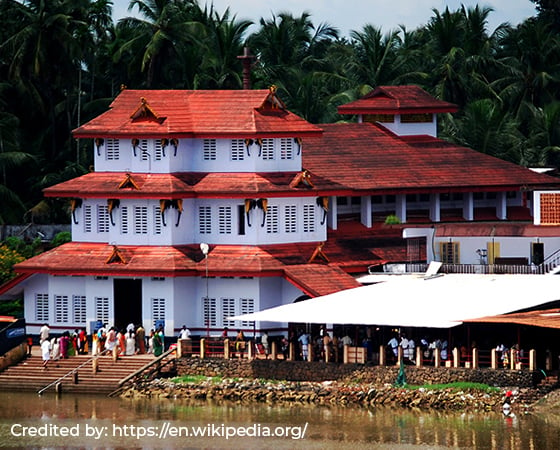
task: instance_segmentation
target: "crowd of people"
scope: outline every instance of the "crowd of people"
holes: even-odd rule
[[[137,354],[152,354],[157,357],[161,355],[165,348],[165,337],[163,327],[153,328],[147,335],[143,326],[131,323],[124,329],[118,330],[114,326],[109,327],[105,324],[94,330],[91,336],[91,355],[129,356]],[[61,359],[65,359],[77,355],[90,354],[90,339],[85,328],[76,329],[72,332],[66,330],[59,336],[51,337],[49,325],[45,324],[40,328],[39,339],[44,370],[47,370],[50,360],[56,363]],[[184,327],[181,334],[185,336],[187,331],[190,338],[190,332]]]

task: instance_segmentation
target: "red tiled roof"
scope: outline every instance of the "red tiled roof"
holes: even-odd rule
[[[314,264],[290,266],[285,269],[286,278],[293,284],[298,287],[309,296],[314,297],[330,294],[341,290],[354,288],[362,285],[353,277],[339,268]]]
[[[287,110],[272,107],[282,102],[268,102],[274,94],[267,90],[201,90],[197,91],[175,90],[123,90],[113,101],[109,110],[73,131],[76,138],[131,136],[136,137],[190,137],[194,138],[231,137],[290,137],[321,133],[321,129]],[[148,117],[141,120],[132,117],[142,105],[143,98],[149,107]]]
[[[319,174],[325,181],[359,191],[367,191],[371,193],[422,192],[504,190],[513,190],[521,188],[559,187],[559,179],[538,173],[519,166],[464,147],[460,147],[435,138],[423,139],[421,144],[412,145],[381,127],[366,123],[326,124],[320,126],[325,130],[321,137],[307,137],[303,153],[303,166],[313,174]]]
[[[411,86],[382,86],[378,87],[362,98],[350,103],[339,106],[337,111],[341,114],[401,114],[424,113],[435,113],[456,112],[458,109],[456,105],[444,101],[438,100],[419,87]]]
[[[482,223],[471,222],[467,223],[436,224],[435,231],[436,236],[451,237],[457,236],[470,237],[488,236],[499,237],[556,237],[560,235],[560,227],[556,226],[539,226],[527,223],[498,222],[488,223]]]
[[[137,173],[130,175],[137,187],[118,188],[128,174],[116,172],[94,172],[53,186],[45,189],[43,194],[47,197],[113,198],[180,198],[221,196],[225,194],[230,198],[244,198],[258,195],[277,196],[317,196],[319,189],[337,188],[313,176],[314,184],[313,188],[300,185],[293,185],[292,182],[297,175],[297,172],[267,173],[195,173],[151,174]]]
[[[333,242],[324,247],[324,253],[329,258],[329,263],[319,258],[313,262],[309,262],[318,243],[274,245],[265,246],[217,245],[211,246],[207,261],[203,256],[198,245],[173,246],[116,246],[100,243],[89,243],[71,242],[17,264],[14,269],[23,276],[35,273],[47,273],[53,275],[110,276],[160,276],[164,277],[187,276],[204,276],[207,269],[210,276],[285,276],[299,286],[305,287],[307,294],[321,295],[327,291],[334,292],[338,288],[352,287],[351,275],[343,276],[347,272],[365,272],[368,266],[382,262],[375,254],[357,245]],[[325,279],[321,281],[321,272]]]

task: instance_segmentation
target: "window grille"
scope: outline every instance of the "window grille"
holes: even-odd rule
[[[245,145],[244,140],[240,139],[233,139],[231,142],[231,160],[234,161],[240,161],[244,160],[245,150]]]
[[[305,204],[307,205],[303,205],[303,232],[308,233],[315,232],[315,205],[309,204]]]
[[[204,139],[203,142],[203,159],[206,161],[213,161],[217,159],[216,143],[216,139]]]
[[[109,297],[95,297],[95,316],[96,320],[100,321],[103,323],[109,323]]]
[[[297,209],[296,205],[286,205],[284,209],[285,231],[287,233],[295,233],[297,230]]]
[[[69,323],[69,301],[68,296],[64,295],[55,295],[54,299],[54,303],[55,323]]]
[[[159,206],[155,205],[153,209],[154,230],[154,235],[158,235],[162,234],[162,222],[161,211]]]
[[[232,210],[231,206],[220,206],[218,209],[218,221],[219,219],[218,228],[219,234],[232,234]]]
[[[120,230],[121,234],[128,234],[129,230],[129,210],[128,206],[121,206],[121,219]]]
[[[148,230],[148,215],[147,206],[134,206],[134,234],[147,234]]]
[[[255,309],[255,303],[254,299],[248,298],[241,298],[240,300],[241,314],[246,314],[253,313]],[[241,324],[243,326],[254,326],[254,321],[242,321]]]
[[[37,293],[35,296],[35,318],[37,322],[45,323],[49,322],[49,298],[48,294],[41,293]]]
[[[281,138],[280,141],[280,159],[283,160],[289,160],[293,159],[294,156],[293,147],[294,142],[292,138]]]
[[[151,310],[152,318],[154,321],[154,325],[157,321],[161,320],[165,320],[165,299],[163,298],[152,298],[151,301]]]
[[[73,295],[72,299],[73,307],[73,323],[78,324],[85,325],[86,321],[86,297],[81,295]]]
[[[155,161],[159,161],[163,159],[163,153],[162,140],[157,138],[154,142],[154,159]]]
[[[279,222],[278,205],[269,205],[266,218],[266,231],[271,234],[279,232]]]
[[[92,232],[92,209],[91,205],[84,205],[83,209],[84,213],[84,218],[83,222],[84,226],[84,232],[87,233]]]
[[[97,205],[97,233],[109,233],[109,216],[108,209],[107,205]]]
[[[106,160],[119,160],[120,158],[119,145],[119,141],[116,139],[107,138],[109,139],[105,139],[106,156]]]
[[[149,153],[148,152],[148,143],[147,139],[140,139],[139,145],[138,148],[140,152],[140,156],[142,161],[148,161],[150,157]]]
[[[261,151],[262,159],[265,160],[274,160],[275,158],[274,143],[274,139],[262,139],[262,146]]]
[[[210,234],[212,226],[211,213],[211,206],[199,206],[199,234]]]
[[[209,298],[205,297],[202,299],[203,307],[203,317],[204,325],[208,327],[213,327],[217,326],[217,306],[215,298]]]
[[[235,327],[235,321],[231,320],[227,320],[227,318],[236,315],[235,308],[236,302],[234,298],[222,298],[222,326],[227,327]]]

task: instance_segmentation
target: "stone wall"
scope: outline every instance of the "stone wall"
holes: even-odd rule
[[[390,367],[375,366],[358,364],[336,364],[332,363],[272,360],[223,359],[217,358],[202,359],[185,357],[177,359],[177,367],[178,375],[192,375],[219,376],[227,378],[260,378],[274,380],[303,381],[326,381],[339,380],[347,382],[368,383],[379,385],[392,384],[396,381],[399,368],[394,366]],[[483,383],[493,386],[507,386],[534,387],[540,380],[540,373],[523,370],[506,370],[451,368],[443,368],[406,366],[405,371],[407,383],[414,385],[448,383],[462,381]]]

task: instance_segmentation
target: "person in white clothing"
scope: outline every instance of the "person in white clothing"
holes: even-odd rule
[[[51,344],[49,340],[45,339],[41,344],[41,348],[43,363],[43,370],[47,370],[48,368],[48,364],[51,358]]]
[[[180,332],[179,337],[181,339],[190,339],[191,335],[191,334],[190,330],[185,326],[184,324]]]

